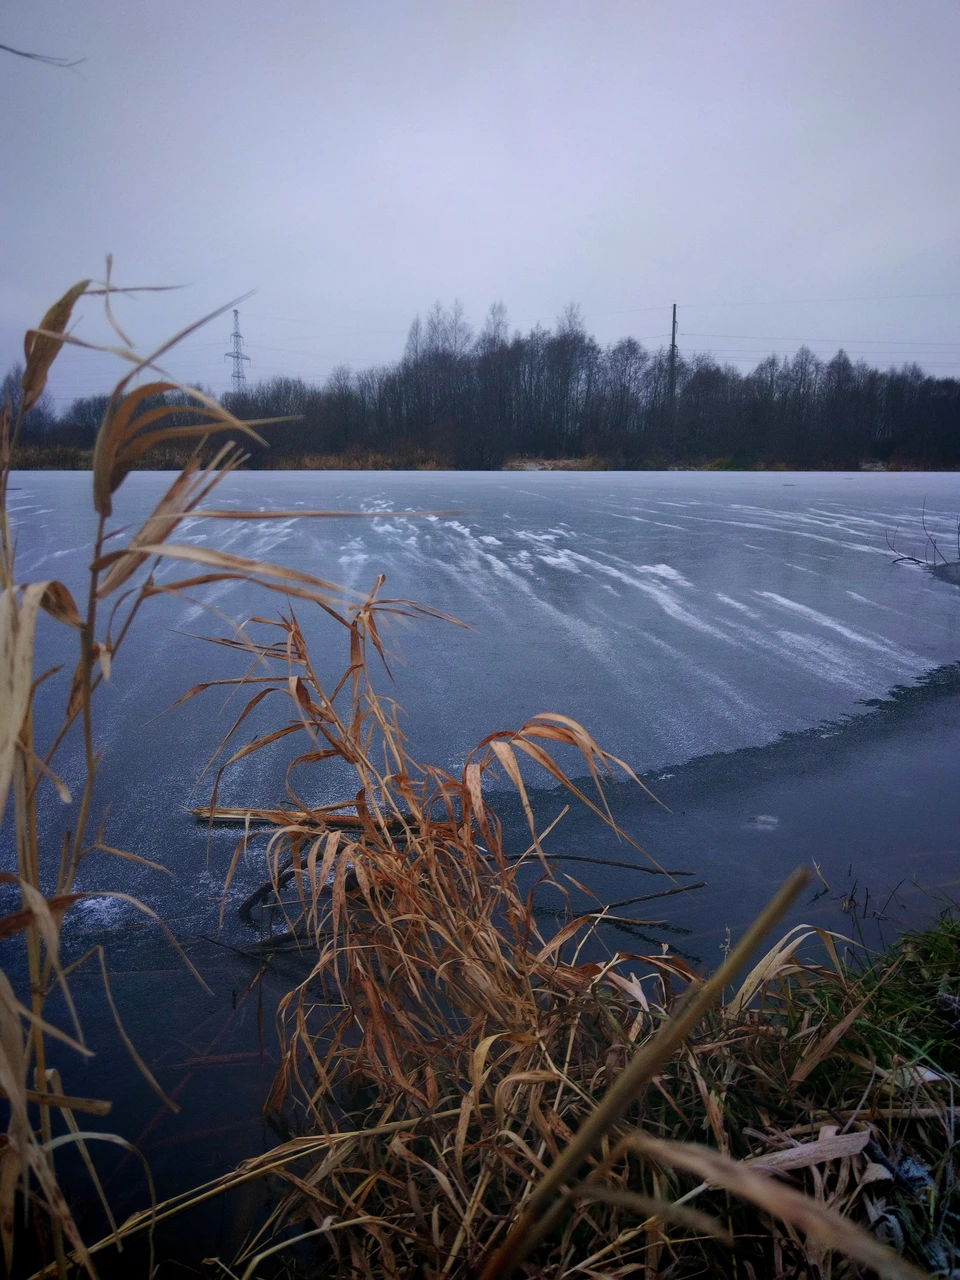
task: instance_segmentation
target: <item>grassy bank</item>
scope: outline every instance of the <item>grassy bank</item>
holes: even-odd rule
[[[28,336],[21,408],[3,413],[0,563],[0,809],[13,829],[11,870],[0,873],[21,899],[0,922],[0,941],[22,950],[1,981],[0,1080],[8,1127],[0,1152],[0,1234],[8,1273],[24,1240],[43,1238],[50,1275],[95,1270],[125,1239],[148,1238],[153,1227],[247,1182],[267,1180],[274,1196],[239,1257],[210,1261],[212,1273],[242,1280],[271,1275],[384,1277],[607,1276],[757,1278],[885,1275],[900,1280],[955,1266],[954,1115],[960,987],[960,930],[952,916],[855,965],[836,936],[802,926],[770,945],[806,877],[797,872],[710,978],[695,974],[680,956],[605,951],[597,928],[612,910],[662,914],[682,885],[620,831],[650,892],[546,928],[518,879],[531,869],[563,895],[571,878],[542,851],[545,833],[529,803],[526,780],[539,770],[611,826],[602,788],[611,775],[640,781],[578,724],[553,712],[485,737],[455,774],[410,757],[396,705],[375,688],[388,618],[445,621],[429,607],[381,597],[382,578],[364,598],[311,574],[172,539],[183,519],[289,519],[290,511],[222,511],[207,500],[265,423],[243,423],[200,393],[176,387],[149,358],[123,349],[132,369],[110,398],[91,459],[93,511],[89,586],[79,604],[61,582],[19,583],[4,502],[22,415],[41,393],[78,298],[96,291],[83,281]],[[255,618],[222,637],[243,673],[215,684],[241,704],[213,776],[211,819],[225,770],[282,740],[302,743],[288,771],[286,797],[263,835],[244,827],[223,886],[258,839],[270,877],[249,910],[266,912],[266,940],[250,956],[256,965],[300,960],[298,976],[279,1005],[280,1066],[263,1107],[283,1141],[217,1180],[126,1220],[100,1241],[86,1241],[57,1183],[63,1146],[79,1150],[109,1218],[109,1203],[95,1174],[98,1142],[127,1140],[85,1130],[83,1116],[108,1114],[111,1099],[82,1097],[47,1064],[51,1036],[89,1057],[59,955],[62,920],[81,899],[76,873],[91,858],[140,858],[98,811],[95,697],[153,596],[239,581],[278,598],[278,619]],[[42,677],[62,681],[63,723],[50,742],[35,741],[33,639],[37,621],[66,628],[76,645],[76,667]],[[112,494],[156,448],[187,461],[140,529],[113,529]],[[530,825],[526,849],[507,845],[488,793],[505,778],[518,792]],[[298,614],[326,625],[324,658],[341,642],[344,675],[332,689],[320,683]],[[351,775],[338,803],[318,808],[303,796],[330,765]],[[194,426],[143,403],[170,388],[193,397]],[[276,731],[244,742],[244,718],[268,697],[279,712]],[[101,965],[105,1009],[116,1015],[101,948],[75,962]],[[131,1065],[175,1109],[123,1031]],[[78,744],[83,763],[59,764],[65,743]],[[571,781],[571,763],[593,783],[586,791]],[[56,770],[81,778],[72,798]],[[208,436],[225,431],[232,439],[216,450]],[[211,692],[201,681],[182,700]]]
[[[891,953],[865,968],[799,962],[796,935],[771,948],[747,981],[697,1024],[620,1124],[611,1128],[588,1174],[570,1190],[565,1214],[532,1255],[533,1275],[772,1276],[873,1275],[871,1267],[838,1263],[825,1236],[812,1232],[783,1188],[802,1193],[819,1208],[831,1209],[920,1266],[948,1274],[956,1264],[955,1101],[960,930],[949,917],[931,929],[904,937]],[[526,1198],[623,1066],[679,1007],[691,976],[676,957],[625,957],[591,982],[549,997],[521,1028],[486,1022],[463,1047],[460,1062],[430,1046],[439,1082],[434,1108],[393,1128],[391,1121],[406,1100],[378,1082],[376,1103],[352,1114],[350,1168],[331,1168],[332,1142],[292,1166],[299,1178],[282,1206],[292,1224],[314,1225],[349,1201],[357,1214],[379,1219],[394,1257],[385,1265],[383,1241],[358,1230],[345,1253],[332,1248],[325,1266],[333,1273],[355,1250],[375,1274],[475,1274],[491,1236],[519,1214]],[[747,1186],[746,1176],[763,1170],[763,1185]],[[462,1096],[472,1099],[466,1122]]]

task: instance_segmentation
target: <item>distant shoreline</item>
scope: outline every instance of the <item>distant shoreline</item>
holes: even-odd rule
[[[655,458],[625,466],[622,460],[590,455],[582,458],[510,457],[499,467],[483,469],[504,472],[600,472],[604,471],[669,472],[687,471],[706,472],[846,472],[877,473],[910,472],[952,473],[960,470],[957,466],[934,467],[924,463],[898,460],[886,463],[870,459],[847,465],[832,462],[803,467],[796,467],[772,460],[738,465],[730,458],[710,458],[670,463]],[[478,468],[456,467],[446,459],[426,454],[396,455],[374,453],[267,457],[258,465],[247,465],[244,469],[258,471],[472,471]],[[16,451],[12,470],[90,471],[92,451],[68,446],[55,446],[47,449],[32,444]],[[185,460],[178,455],[146,459],[138,469],[149,471],[179,471]]]

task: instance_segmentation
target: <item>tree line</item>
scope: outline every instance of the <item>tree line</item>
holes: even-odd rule
[[[356,371],[338,366],[322,387],[289,376],[264,380],[222,397],[223,403],[242,418],[290,416],[296,420],[271,429],[270,452],[253,450],[249,466],[335,465],[349,458],[378,457],[383,465],[430,465],[484,469],[501,467],[508,458],[596,459],[611,467],[634,468],[700,465],[740,467],[849,468],[865,463],[942,468],[960,466],[960,379],[931,377],[915,363],[881,371],[840,351],[826,362],[804,346],[791,357],[770,355],[749,372],[718,363],[710,354],[677,355],[672,395],[669,350],[649,350],[629,336],[604,347],[587,333],[578,307],[569,306],[553,327],[510,332],[505,306],[495,303],[478,332],[470,327],[459,304],[447,309],[438,304],[412,323],[402,357],[395,363]],[[58,416],[43,401],[27,416],[24,440],[40,448],[89,449],[106,405],[106,396],[80,398]],[[15,377],[8,373],[4,387],[15,394]]]

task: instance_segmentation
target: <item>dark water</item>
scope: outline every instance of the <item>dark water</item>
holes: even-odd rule
[[[638,935],[713,965],[726,928],[738,931],[793,865],[816,861],[829,888],[793,916],[850,933],[862,916],[874,934],[929,917],[960,880],[960,667],[960,591],[954,582],[893,559],[889,543],[922,559],[929,545],[920,519],[954,560],[960,479],[954,475],[610,473],[250,473],[229,478],[217,505],[350,509],[378,513],[372,520],[185,522],[176,539],[273,560],[364,589],[383,570],[389,595],[418,598],[469,623],[470,632],[432,621],[393,631],[396,686],[415,754],[454,769],[477,739],[542,711],[561,711],[582,721],[606,747],[642,772],[667,809],[622,786],[613,795],[618,817],[661,865],[690,869],[708,888],[627,912],[667,921],[665,928],[604,929],[605,944],[634,951]],[[224,627],[196,602],[170,599],[144,612],[103,693],[96,725],[105,760],[95,812],[108,807],[107,840],[170,867],[171,877],[119,860],[91,862],[81,888],[123,890],[163,915],[208,979],[213,996],[194,984],[154,926],[118,899],[92,898],[68,916],[64,939],[72,954],[104,941],[122,1014],[144,1057],[167,1089],[179,1088],[185,1114],[161,1119],[141,1140],[164,1194],[219,1172],[267,1141],[255,1113],[270,1073],[272,1003],[284,987],[282,972],[247,991],[256,968],[199,935],[243,946],[244,930],[228,910],[223,933],[217,931],[218,894],[236,835],[216,831],[210,845],[183,810],[190,788],[238,709],[221,694],[160,715],[192,682],[237,673],[232,656],[184,633],[218,634]],[[90,537],[89,478],[82,474],[24,473],[14,480],[20,581],[57,577],[80,592]],[[70,1065],[71,1090],[116,1098],[108,1126],[135,1139],[156,1105],[136,1082],[89,975],[76,984],[89,1042],[99,1050],[92,1066]],[[269,804],[280,798],[284,755],[245,760],[224,785],[221,803]],[[572,811],[551,838],[552,850],[629,861],[639,857],[582,814]],[[652,877],[627,870],[571,864],[566,868],[605,902],[654,889]],[[119,494],[115,523],[129,525],[146,515],[170,476],[132,475]],[[202,599],[234,619],[275,610],[280,602],[221,584]],[[345,660],[334,631],[306,606],[298,610],[327,674]],[[37,671],[63,660],[66,633],[50,622],[38,635]],[[51,730],[63,691],[53,680],[40,691],[38,737]],[[344,779],[318,771],[301,785],[317,801],[341,798]],[[68,743],[59,771],[75,790],[81,776],[76,743]],[[538,810],[551,818],[564,801],[532,777]],[[262,877],[254,856],[239,871],[233,901]],[[512,798],[499,801],[518,849],[525,835]],[[142,1204],[132,1165],[119,1172],[115,1186]],[[206,1052],[238,1056],[214,1069],[191,1062]],[[49,841],[71,814],[58,806],[44,834]],[[225,1232],[243,1220],[242,1208],[224,1215]],[[398,517],[400,509],[455,513]],[[265,713],[250,732],[273,726]],[[545,912],[562,904],[542,896]]]

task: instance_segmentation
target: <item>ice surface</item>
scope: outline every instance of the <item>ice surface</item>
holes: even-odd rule
[[[536,473],[265,473],[236,473],[223,484],[216,505],[333,508],[369,512],[367,520],[185,521],[176,539],[280,562],[366,591],[382,570],[388,596],[417,598],[470,624],[470,631],[431,621],[386,628],[394,683],[384,675],[380,685],[403,705],[413,750],[436,764],[455,768],[476,740],[543,711],[565,712],[582,721],[607,748],[641,770],[668,768],[710,753],[754,746],[864,709],[862,703],[960,657],[960,591],[955,583],[894,561],[888,541],[921,558],[926,544],[920,513],[948,547],[960,505],[960,479],[949,474]],[[105,745],[102,801],[113,803],[112,820],[141,855],[184,866],[170,830],[183,831],[182,809],[200,770],[242,705],[221,692],[154,719],[193,682],[242,670],[243,661],[180,633],[222,633],[225,624],[203,604],[236,618],[277,611],[284,602],[229,583],[192,598],[150,602],[116,664],[98,712],[98,741]],[[75,473],[23,473],[15,520],[21,581],[56,575],[80,593],[91,527],[88,476]],[[282,798],[283,763],[255,754],[224,782],[222,803],[270,804]],[[146,515],[170,477],[135,472],[118,492],[115,525],[130,526]],[[348,660],[343,636],[307,603],[295,607],[328,678]],[[46,622],[39,629],[37,671],[70,659],[67,629]],[[299,780],[308,798],[338,799],[347,780],[319,767]],[[40,690],[40,737],[50,731],[59,696],[53,680]],[[147,871],[119,862],[114,885],[135,893]],[[246,736],[274,727],[287,710],[268,701]],[[215,859],[228,858],[233,841],[217,836]],[[171,563],[161,573],[168,582],[182,571]],[[77,772],[67,760],[60,771],[71,781]]]
[[[380,570],[387,574],[387,595],[418,598],[470,623],[472,633],[425,621],[391,636],[405,663],[397,669],[398,690],[417,748],[448,765],[486,732],[518,723],[538,710],[564,710],[586,722],[612,749],[643,768],[676,762],[691,753],[734,749],[856,709],[857,702],[960,656],[960,594],[954,584],[894,563],[888,544],[923,555],[921,516],[947,540],[960,504],[960,482],[952,475],[817,474],[567,473],[493,473],[269,473],[239,473],[224,484],[218,504],[349,508],[372,513],[370,521],[296,520],[219,524],[187,520],[177,538],[285,563],[365,589]],[[54,572],[78,585],[88,491],[78,475],[22,474],[17,516],[22,578]],[[196,605],[185,601],[181,608],[161,606],[165,631],[143,628],[118,666],[146,671],[159,689],[173,696],[187,664],[198,678],[207,654],[173,639],[175,629],[197,627]],[[143,516],[167,477],[137,473],[118,494],[117,524]],[[226,586],[207,595],[223,611],[240,617],[277,607],[241,587]],[[202,718],[188,709],[178,714],[182,736],[198,737]],[[455,513],[428,519],[404,517],[403,510]],[[53,510],[38,524],[31,518],[36,507]],[[171,564],[161,572],[168,580],[180,571]]]

